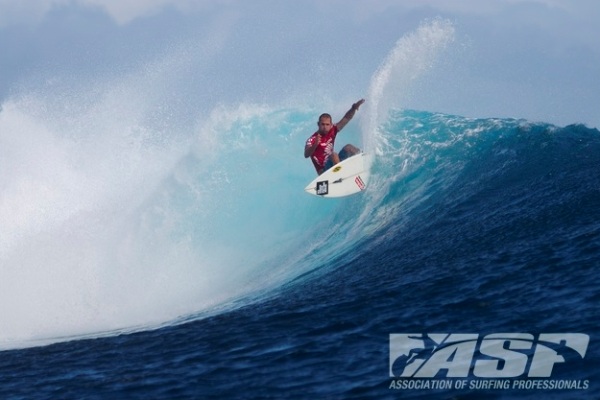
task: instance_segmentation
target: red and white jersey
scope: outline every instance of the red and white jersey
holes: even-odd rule
[[[319,173],[323,172],[326,163],[329,157],[333,152],[335,139],[339,130],[335,124],[327,134],[321,136],[321,141],[315,150],[311,157],[311,159],[316,170],[318,174]],[[311,135],[306,142],[306,146],[312,146],[316,139],[317,139],[318,131]]]

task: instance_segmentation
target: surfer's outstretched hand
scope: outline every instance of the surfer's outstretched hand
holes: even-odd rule
[[[360,99],[360,100],[353,104],[352,107],[352,108],[354,111],[358,111],[359,107],[366,101],[364,99]]]

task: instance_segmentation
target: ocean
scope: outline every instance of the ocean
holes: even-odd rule
[[[420,74],[453,37],[453,25],[438,20],[401,39],[373,75],[364,106],[337,139],[336,149],[351,141],[375,157],[367,191],[344,199],[324,199],[302,193],[315,172],[302,155],[304,141],[315,129],[322,105],[340,119],[352,101],[308,106],[292,102],[217,104],[209,113],[182,122],[180,104],[158,107],[142,91],[146,77],[80,91],[66,86],[5,99],[0,112],[0,262],[0,399],[252,399],[281,398],[301,399],[432,398],[438,399],[597,398],[600,381],[598,309],[600,281],[600,131],[578,124],[563,126],[517,118],[469,117],[397,106],[407,69]]]

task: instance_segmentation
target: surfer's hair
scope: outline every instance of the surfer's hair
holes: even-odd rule
[[[322,118],[328,118],[329,120],[333,120],[332,119],[331,115],[327,113],[324,113],[319,116],[319,120],[320,122]]]

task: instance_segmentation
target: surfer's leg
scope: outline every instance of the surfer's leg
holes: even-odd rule
[[[339,154],[338,160],[343,160],[352,156],[360,153],[360,149],[359,149],[351,144],[346,144],[342,149]]]
[[[328,170],[329,169],[335,165],[340,162],[340,160],[338,155],[336,152],[332,152],[332,153],[327,159],[324,166],[324,171]]]
[[[330,158],[334,166],[340,162],[340,158],[338,154],[339,153],[333,152],[332,153],[330,157]]]

